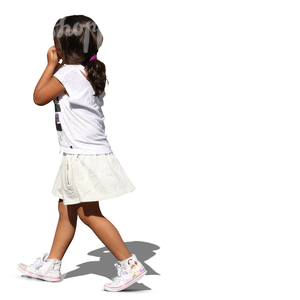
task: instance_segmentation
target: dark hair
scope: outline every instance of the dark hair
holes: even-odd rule
[[[55,47],[59,56],[62,60],[60,67],[65,64],[80,64],[84,66],[87,74],[87,78],[90,82],[95,92],[94,96],[99,96],[104,91],[107,79],[106,78],[106,69],[104,63],[97,59],[90,60],[92,56],[96,55],[103,41],[103,37],[96,23],[91,18],[81,15],[74,15],[62,18],[57,21],[55,25],[53,34]]]
[[[131,264],[129,263],[131,260],[136,264],[138,263],[132,259],[129,259],[128,262],[128,266],[129,265]]]

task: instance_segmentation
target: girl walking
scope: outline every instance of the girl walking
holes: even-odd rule
[[[103,215],[100,209],[98,201],[119,196],[134,190],[133,186],[111,149],[105,133],[104,118],[102,111],[103,99],[105,95],[106,73],[105,66],[96,56],[104,38],[95,22],[86,16],[77,15],[63,18],[58,20],[54,28],[54,45],[47,52],[48,63],[34,91],[34,102],[38,105],[46,105],[54,99],[56,127],[60,149],[63,153],[62,160],[53,189],[53,194],[58,197],[59,220],[50,253],[38,259],[32,265],[19,264],[18,268],[24,275],[49,281],[60,281],[61,261],[74,236],[78,217],[85,224],[91,228],[96,235],[118,260],[116,264],[118,275],[113,281],[104,285],[104,289],[108,291],[119,291],[128,287],[143,277],[147,272],[135,255],[130,253],[116,228]],[[132,262],[136,263],[132,269]]]

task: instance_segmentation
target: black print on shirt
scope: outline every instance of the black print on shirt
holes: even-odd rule
[[[58,97],[54,100],[55,110],[55,122],[57,131],[62,131],[61,122],[60,124],[59,116],[59,112],[61,111],[59,102]]]
[[[61,110],[60,109],[60,105],[55,103],[55,112],[60,112]]]

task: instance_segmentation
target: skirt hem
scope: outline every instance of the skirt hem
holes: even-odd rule
[[[132,189],[127,191],[123,191],[115,194],[112,194],[100,197],[99,199],[94,199],[88,200],[82,199],[84,200],[78,199],[74,199],[66,198],[58,192],[52,191],[52,194],[56,197],[63,200],[64,205],[73,205],[83,203],[92,202],[96,202],[116,198],[134,191],[136,189],[134,188]]]

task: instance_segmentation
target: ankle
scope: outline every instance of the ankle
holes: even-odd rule
[[[128,260],[133,258],[133,257],[132,253],[130,256],[125,259],[121,260],[118,260],[118,262],[122,264],[122,263],[126,263]]]
[[[46,261],[47,260],[50,260],[61,261],[61,259],[59,259],[53,256],[54,257],[49,257],[51,256],[47,257]]]

